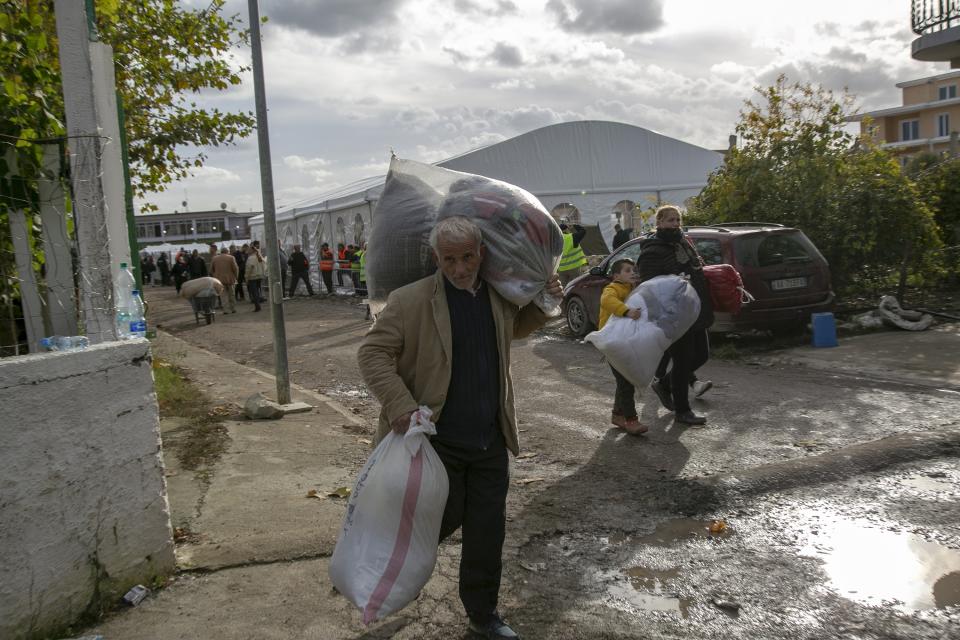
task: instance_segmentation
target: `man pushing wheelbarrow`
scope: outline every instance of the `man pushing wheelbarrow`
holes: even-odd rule
[[[208,325],[215,319],[215,308],[220,295],[226,287],[216,278],[207,276],[192,279],[183,284],[180,292],[180,296],[190,301],[198,325],[202,314]]]

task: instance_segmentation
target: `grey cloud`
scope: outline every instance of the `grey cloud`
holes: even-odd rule
[[[517,67],[523,65],[523,57],[519,48],[513,45],[503,42],[498,42],[490,55],[493,60],[502,66],[509,67]]]
[[[837,23],[829,22],[821,22],[814,25],[814,28],[818,35],[832,37],[840,37],[840,27]]]
[[[769,70],[757,78],[761,85],[772,85],[781,73],[785,74],[789,82],[809,82],[837,92],[845,88],[860,99],[869,99],[881,95],[888,95],[897,80],[884,70],[884,66],[877,61],[866,61],[860,66],[837,64],[830,62],[820,63],[813,61],[806,61],[784,65]]]
[[[376,53],[395,52],[400,49],[401,41],[398,39],[385,34],[366,32],[361,32],[345,36],[340,43],[340,49],[342,53],[349,55],[357,55],[370,52]]]
[[[662,13],[662,0],[547,0],[546,9],[554,14],[560,27],[567,32],[594,33],[609,32],[627,35],[644,33],[654,31],[664,24]]]
[[[445,53],[449,54],[455,63],[459,64],[463,64],[467,63],[471,61],[471,57],[457,50],[450,47],[443,47],[442,49]]]
[[[272,0],[264,3],[262,13],[278,24],[307,31],[322,37],[336,37],[374,26],[395,23],[397,18],[396,12],[407,0],[365,0],[361,3],[354,0]]]
[[[832,47],[827,54],[827,57],[832,60],[837,60],[846,62],[863,64],[867,62],[868,58],[864,53],[855,50],[849,47]]]
[[[455,0],[454,4],[454,8],[463,13],[475,13],[490,16],[502,16],[511,14],[515,14],[518,10],[518,6],[510,0],[498,0],[491,7],[475,0]]]

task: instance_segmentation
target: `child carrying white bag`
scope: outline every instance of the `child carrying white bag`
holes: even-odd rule
[[[422,405],[411,417],[409,430],[401,436],[391,431],[374,450],[360,473],[350,498],[343,526],[330,562],[329,574],[334,587],[363,611],[363,623],[368,624],[402,608],[415,599],[432,574],[436,561],[440,528],[449,489],[447,471],[429,441],[429,436],[437,434],[435,426],[430,420],[432,413],[428,407]]]
[[[611,317],[601,331],[590,332],[584,340],[591,343],[605,356],[609,363],[637,388],[645,388],[652,381],[658,364],[666,349],[692,326],[699,314],[700,302],[696,292],[687,280],[678,276],[668,275],[653,278],[640,284],[630,293],[625,302],[628,307],[641,310],[641,318],[636,321],[620,317]]]

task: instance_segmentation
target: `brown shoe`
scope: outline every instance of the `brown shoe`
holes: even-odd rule
[[[611,417],[611,423],[620,428],[625,428],[626,420],[624,416],[612,412]]]
[[[623,428],[628,434],[635,435],[639,435],[648,431],[648,427],[640,423],[635,417],[631,419],[626,419]]]

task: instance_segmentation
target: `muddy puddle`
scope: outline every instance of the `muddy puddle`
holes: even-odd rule
[[[598,600],[607,606],[632,613],[655,612],[669,612],[687,618],[693,601],[677,594],[676,589],[682,577],[681,571],[677,568],[657,569],[635,564],[621,570],[600,572],[595,575],[594,584],[603,585],[603,594]],[[619,533],[600,538],[601,544],[608,547],[618,547],[639,549],[645,547],[667,547],[693,540],[709,540],[718,541],[731,536],[732,530],[722,521],[679,518],[660,522],[652,533],[640,537]]]
[[[635,565],[622,572],[611,572],[597,575],[597,581],[606,584],[604,596],[600,600],[607,606],[632,613],[651,612],[666,612],[676,614],[684,618],[688,617],[688,611],[693,601],[678,596],[673,590],[674,581],[680,576],[677,569],[655,570]]]
[[[883,529],[875,524],[859,520],[813,514],[808,521],[810,527],[808,541],[801,551],[801,555],[818,558],[828,579],[828,586],[845,598],[872,606],[893,606],[905,611],[948,607],[960,604],[960,552],[926,540],[913,534]]]

